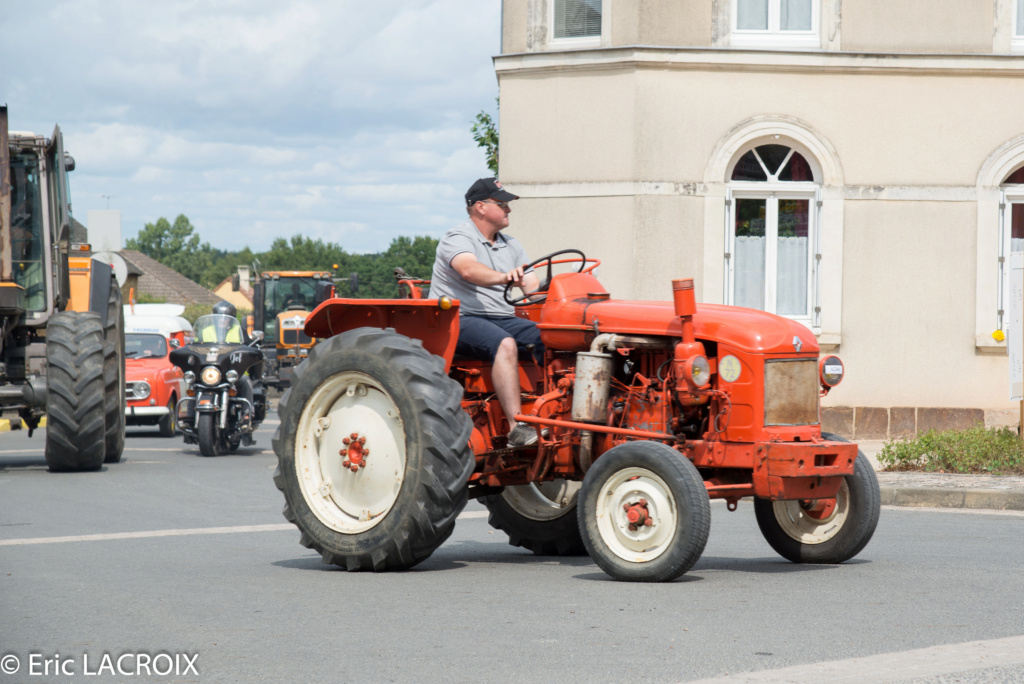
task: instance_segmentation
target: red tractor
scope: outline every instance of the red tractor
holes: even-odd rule
[[[881,499],[873,469],[854,443],[821,432],[819,399],[843,379],[843,365],[835,356],[820,357],[814,334],[798,323],[760,311],[720,305],[696,305],[692,280],[672,280],[672,302],[614,300],[592,273],[598,262],[566,249],[537,260],[530,266],[546,273],[539,292],[519,298],[504,294],[520,315],[537,323],[546,349],[543,364],[521,361],[522,416],[504,416],[495,395],[488,362],[454,356],[459,327],[458,301],[423,299],[424,281],[399,276],[409,298],[388,300],[326,299],[308,316],[306,334],[324,339],[295,371],[293,385],[280,401],[281,424],[272,442],[279,461],[274,480],[286,497],[285,516],[302,531],[301,544],[320,552],[324,561],[352,570],[406,569],[429,557],[448,537],[469,497],[483,500],[492,526],[507,533],[511,543],[545,555],[588,555],[615,580],[669,581],[688,571],[703,553],[710,526],[710,498],[724,498],[732,511],[741,497],[753,497],[756,519],[767,542],[793,563],[842,563],[859,553],[870,540],[878,520]],[[532,446],[509,448],[506,437],[512,419],[535,425],[539,440]],[[553,264],[567,264],[570,272],[553,274]]]

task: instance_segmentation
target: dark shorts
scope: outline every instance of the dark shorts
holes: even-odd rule
[[[539,363],[543,362],[544,347],[541,342],[540,333],[533,321],[516,317],[488,317],[463,314],[460,318],[460,332],[455,352],[460,355],[469,356],[492,362],[503,339],[510,337],[515,339],[518,347],[520,359],[530,359],[529,345],[533,345],[533,358]]]

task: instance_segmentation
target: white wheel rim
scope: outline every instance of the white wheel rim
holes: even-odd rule
[[[602,540],[610,551],[620,558],[629,562],[641,563],[653,561],[669,549],[675,536],[678,520],[678,512],[674,496],[665,481],[653,472],[643,468],[631,467],[617,472],[603,484],[598,494],[596,509],[598,531]],[[648,526],[641,525],[631,530],[625,506],[635,504],[641,499],[645,499],[652,524]]]
[[[406,465],[405,430],[397,405],[381,384],[368,375],[350,371],[332,376],[321,383],[303,408],[295,437],[295,467],[302,494],[311,511],[323,524],[336,531],[348,534],[360,533],[375,527],[393,507],[403,484]],[[348,458],[352,433],[365,439],[365,446],[369,451],[362,466],[354,472],[342,464]]]
[[[532,520],[543,522],[555,520],[572,511],[576,503],[581,486],[580,482],[561,479],[543,483],[506,487],[501,496],[511,508],[521,515]]]
[[[819,518],[809,515],[800,501],[773,501],[773,508],[776,519],[783,531],[794,540],[804,544],[820,544],[828,541],[836,536],[844,526],[849,516],[850,495],[848,486],[844,478],[837,494],[835,507],[827,516]]]

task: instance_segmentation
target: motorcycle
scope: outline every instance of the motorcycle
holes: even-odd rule
[[[169,356],[170,362],[183,370],[187,388],[186,395],[177,404],[176,411],[186,444],[198,443],[202,455],[209,457],[255,444],[252,435],[266,415],[266,389],[260,381],[263,371],[264,357],[258,346],[263,332],[256,331],[252,340],[247,343],[239,321],[234,317],[221,314],[211,314],[199,317],[193,327],[195,339],[191,344],[172,351]]]

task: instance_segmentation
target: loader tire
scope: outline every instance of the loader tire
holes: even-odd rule
[[[121,293],[115,280],[111,284],[107,305],[107,321],[104,331],[104,374],[105,396],[104,402],[105,412],[105,463],[115,463],[121,460],[125,442],[126,423],[125,414],[126,401],[125,378],[125,359],[124,314]]]
[[[307,360],[295,368],[291,386],[279,402],[280,423],[272,442],[279,461],[273,480],[285,497],[284,516],[301,530],[300,544],[319,552],[324,562],[353,571],[406,569],[424,560],[451,535],[457,517],[467,502],[467,482],[475,461],[468,443],[473,424],[461,406],[462,387],[445,375],[443,359],[427,352],[419,341],[400,335],[391,329],[359,328],[317,343]]]
[[[836,498],[836,505],[822,514],[804,508],[801,501],[773,501],[762,499],[754,499],[755,516],[762,534],[771,547],[784,558],[796,563],[839,564],[859,554],[873,536],[880,514],[880,492],[877,478],[866,456],[858,450],[853,474],[845,477]],[[849,441],[835,435],[823,433],[822,438],[831,441]]]
[[[96,470],[102,467],[105,453],[104,354],[104,332],[99,314],[85,312],[59,312],[49,319],[46,332],[47,381],[48,387],[46,412],[47,418],[45,458],[51,472]]]
[[[488,522],[494,528],[505,532],[509,537],[509,545],[532,551],[535,555],[558,556],[582,556],[587,554],[578,525],[576,508],[580,484],[574,481],[556,480],[548,482],[510,487],[506,487],[502,493],[488,496],[481,499],[489,512]]]

